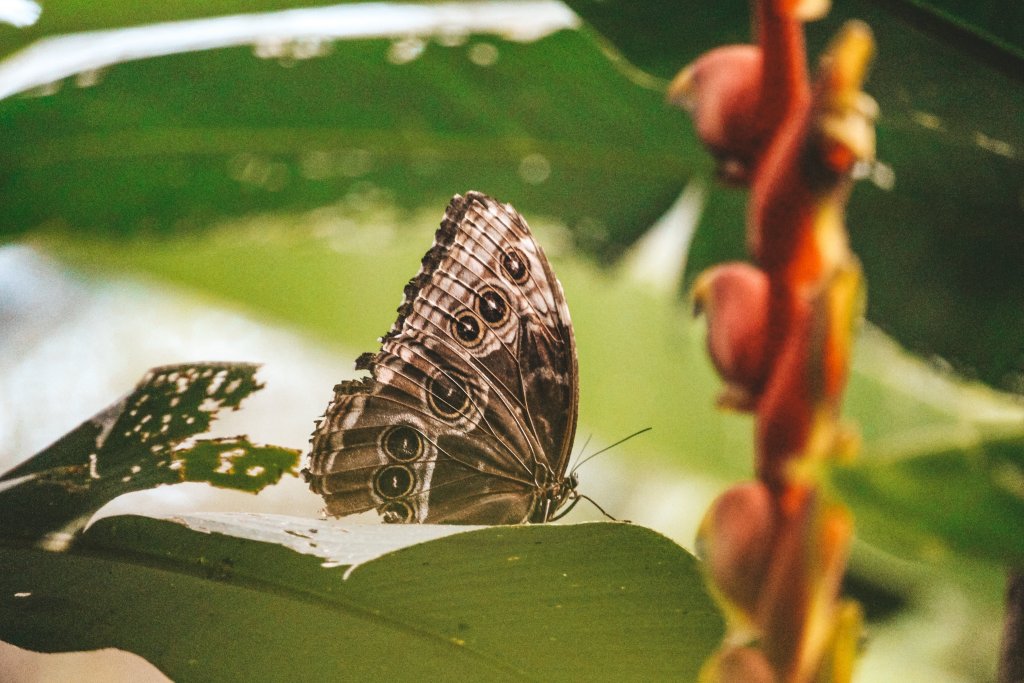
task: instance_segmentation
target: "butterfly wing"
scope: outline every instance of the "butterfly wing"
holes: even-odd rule
[[[341,516],[376,508],[388,521],[449,522],[496,524],[547,520],[564,497],[565,471],[576,427],[578,384],[575,345],[567,305],[560,285],[522,217],[512,207],[475,192],[453,198],[417,276],[408,283],[397,321],[383,339],[381,351],[360,357],[356,368],[370,370],[370,378],[341,383],[311,439],[312,447],[304,473],[313,490],[325,498],[328,513]]]

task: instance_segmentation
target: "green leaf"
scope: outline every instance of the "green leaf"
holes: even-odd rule
[[[112,65],[85,88],[69,79],[54,94],[0,100],[0,118],[6,132],[0,188],[6,200],[0,234],[17,234],[44,224],[118,235],[203,231],[219,219],[275,210],[298,210],[342,204],[413,208],[443,206],[454,193],[476,188],[515,203],[520,210],[558,216],[572,226],[584,247],[610,257],[643,232],[677,196],[699,156],[665,148],[665,139],[687,140],[688,122],[663,104],[661,93],[638,87],[617,70],[589,35],[565,29],[530,43],[484,35],[451,39],[424,37],[410,61],[396,57],[393,40],[370,39],[329,42],[314,58],[298,59],[262,55],[259,46],[229,47]]]
[[[138,0],[132,3],[94,2],[87,0],[68,0],[60,3],[44,2],[37,21],[28,27],[16,28],[0,22],[0,54],[5,55],[39,39],[72,32],[100,31],[147,24],[239,14],[279,11],[294,8],[295,4],[289,0],[217,0],[213,2],[201,0],[180,0],[171,4],[157,0]],[[337,0],[304,0],[303,6],[338,4]]]
[[[258,493],[267,486],[277,483],[286,472],[295,476],[300,453],[296,450],[273,446],[258,446],[251,443],[245,437],[198,440],[190,447],[183,448],[174,452],[174,463],[180,463],[180,477],[182,481],[203,482],[222,488]]]
[[[939,51],[965,50],[1011,74],[1024,57],[1024,10],[1012,0],[985,0],[975,3],[968,0],[840,0],[832,2],[828,17],[805,25],[813,53],[820,49],[841,23],[851,18],[865,19],[884,40],[879,40],[880,55],[891,55],[899,61],[906,61],[907,55],[901,55],[901,32],[933,37]],[[655,0],[570,0],[568,4],[607,39],[634,65],[668,80],[697,55],[724,44],[752,42],[750,4],[742,0],[721,0],[712,4],[688,0],[666,4]],[[926,59],[912,63],[914,69],[938,66]],[[912,42],[919,38],[904,36]]]
[[[351,568],[269,543],[195,532],[169,522],[133,517],[104,518],[89,529],[73,554],[23,549],[4,549],[6,570],[0,577],[0,638],[30,649],[55,652],[116,646],[142,655],[175,680],[397,679],[402,680],[624,680],[691,680],[722,634],[722,620],[706,593],[693,557],[651,530],[619,524],[487,528],[418,544]],[[311,544],[357,545],[343,528],[308,520],[292,520],[279,535]],[[374,527],[370,536],[404,535],[430,527]],[[622,638],[626,623],[631,637]]]
[[[847,413],[856,417],[865,441],[859,460],[834,471],[834,481],[843,500],[855,510],[859,537],[901,558],[941,563],[953,554],[1006,564],[1024,562],[1024,484],[1024,407],[1018,401],[979,385],[944,374],[901,351],[869,330],[859,342],[855,360],[855,372],[846,395]]]
[[[866,458],[862,463],[842,468],[834,474],[835,482],[845,500],[857,510],[858,528],[860,537],[900,557],[939,560],[950,553],[959,553],[1012,566],[1024,564],[1024,437],[1019,430],[1012,435],[962,433],[960,446],[948,433],[934,447],[919,453],[903,452],[893,457]]]
[[[260,388],[255,379],[255,364],[208,363],[167,366],[150,370],[134,391],[0,478],[7,486],[0,489],[0,534],[36,540],[60,532],[54,541],[60,545],[70,541],[101,507],[121,494],[184,481],[207,481],[215,485],[257,492],[287,472],[294,474],[300,453],[289,449],[253,446],[245,437],[194,442],[189,439],[207,431],[217,412],[224,408],[237,409],[244,398]]]
[[[915,13],[919,23],[945,24],[949,33],[958,29],[962,32],[976,35],[979,40],[1020,56],[1024,54],[1024,8],[1021,4],[1004,0],[903,0],[901,10],[904,15]]]

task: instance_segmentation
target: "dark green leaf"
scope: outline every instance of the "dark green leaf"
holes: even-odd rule
[[[122,517],[99,520],[85,535],[76,552],[51,554],[35,550],[4,550],[6,568],[0,579],[0,637],[21,646],[49,652],[116,646],[143,655],[175,680],[442,680],[693,680],[701,663],[722,636],[722,621],[705,591],[694,559],[672,542],[644,528],[618,524],[488,528],[409,547],[351,569],[275,545],[191,531],[175,524],[143,518]],[[344,529],[298,519],[303,543],[353,544]],[[376,535],[407,534],[410,528],[372,527]]]
[[[840,469],[833,475],[843,497],[858,510],[858,534],[864,539],[899,556],[910,558],[940,559],[945,554],[955,552],[1016,566],[1024,564],[1024,438],[1017,433],[1009,436],[987,435],[968,436],[965,446],[940,446],[918,454],[906,453],[895,459],[866,458],[859,464]]]
[[[122,235],[206,229],[217,219],[273,210],[295,210],[339,204],[408,208],[443,206],[454,193],[479,188],[527,212],[559,216],[575,229],[580,243],[609,256],[643,232],[675,198],[699,156],[678,152],[689,123],[662,103],[661,93],[639,88],[620,74],[586,34],[564,30],[534,43],[520,43],[483,35],[457,47],[426,42],[420,57],[404,64],[390,63],[391,40],[341,41],[316,58],[286,63],[257,57],[248,46],[169,56],[115,65],[93,87],[77,87],[70,81],[53,95],[0,100],[0,118],[7,132],[0,183],[5,204],[0,233],[16,233],[45,224]],[[473,48],[492,48],[493,64],[475,64]]]
[[[1012,0],[986,0],[976,3],[965,0],[834,0],[828,18],[806,25],[809,41],[814,51],[818,50],[841,23],[851,18],[866,19],[880,35],[895,40],[881,40],[881,55],[893,57],[900,61],[915,56],[902,54],[901,34],[911,33],[930,37],[930,41],[939,46],[926,53],[919,64],[928,69],[939,65],[928,58],[965,49],[986,63],[1021,78],[1016,68],[1024,62],[1024,9]],[[570,0],[568,4],[604,36],[634,64],[664,79],[669,79],[684,65],[703,52],[724,44],[752,42],[750,3],[745,0],[721,0],[712,4],[695,0],[667,3],[650,0]]]
[[[903,15],[915,18],[917,24],[929,24],[933,30],[951,36],[975,35],[979,42],[985,43],[996,49],[1002,49],[1020,56],[1024,54],[1024,4],[1008,0],[877,0],[879,4]]]

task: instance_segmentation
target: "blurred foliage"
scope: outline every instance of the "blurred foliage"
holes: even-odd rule
[[[873,462],[835,474],[846,500],[857,509],[861,538],[893,553],[906,557],[927,557],[936,552],[947,550],[989,559],[1010,566],[1024,566],[1024,438],[1018,433],[1009,437],[985,436],[959,448],[951,446],[919,454],[903,453],[881,463]],[[898,525],[890,521],[894,515],[901,521]]]
[[[917,12],[917,16],[922,17],[927,13],[935,17],[940,22],[951,24],[950,32],[958,29],[977,34],[979,38],[989,44],[1012,53],[1018,57],[1024,56],[1024,5],[1000,0],[917,0],[909,3],[886,2],[885,6],[898,8],[908,14]]]
[[[698,156],[684,118],[661,104],[661,94],[630,85],[583,33],[564,31],[527,45],[482,35],[452,47],[431,41],[407,48],[424,52],[407,63],[396,64],[392,40],[359,40],[330,45],[314,58],[258,57],[250,46],[174,55],[117,65],[95,76],[97,84],[84,87],[70,79],[55,95],[13,98],[0,103],[0,120],[8,132],[0,188],[6,200],[0,233],[12,234],[50,223],[72,230],[127,235],[179,234],[203,230],[216,219],[261,211],[312,208],[383,187],[371,201],[392,203],[405,209],[443,205],[457,189],[484,188],[526,212],[556,215],[569,224],[584,248],[610,258],[645,230],[675,197],[690,171],[685,158]],[[483,66],[472,62],[472,48],[483,46],[496,61]],[[665,146],[665,139],[682,140],[690,155]]]
[[[324,213],[316,212],[281,223],[272,218],[220,226],[198,239],[112,243],[54,233],[39,244],[68,260],[97,273],[140,271],[242,303],[252,311],[268,313],[352,353],[376,349],[375,339],[391,326],[402,286],[413,273],[442,214],[440,207],[408,221],[391,222],[382,213],[359,229],[355,213],[340,208],[332,215],[341,229],[326,229]],[[532,220],[542,244],[546,244],[570,305],[579,350],[581,436],[593,432],[605,443],[647,426],[653,429],[627,447],[644,455],[645,462],[669,465],[725,481],[751,476],[752,450],[749,418],[716,410],[713,399],[720,386],[704,350],[702,326],[693,323],[684,309],[632,282],[621,272],[604,270],[559,251],[556,227]],[[891,465],[936,453],[970,462],[996,433],[1007,438],[1024,435],[1024,406],[994,391],[956,379],[903,352],[870,328],[859,339],[844,411],[857,425],[864,439],[863,466],[884,470]],[[945,543],[943,526],[914,529],[915,519],[892,519],[889,501],[858,495],[852,497],[857,515],[907,527],[920,543],[883,545],[898,556],[913,557],[921,544]],[[990,526],[1004,526],[1008,503],[1024,520],[1024,502],[1008,500],[993,507],[968,498],[961,501]],[[997,546],[980,553],[983,558],[1017,554]],[[990,481],[987,492],[1002,501],[1003,493]],[[625,463],[627,455],[614,452],[601,456]],[[933,496],[920,497],[921,506],[933,505]],[[953,537],[948,547],[963,549],[964,545]],[[623,491],[639,484],[621,481]],[[933,485],[952,485],[949,478]],[[586,468],[580,473],[586,490]]]
[[[0,191],[5,201],[0,236],[41,244],[77,267],[150,273],[288,322],[332,343],[366,351],[392,321],[401,286],[414,271],[449,196],[475,188],[515,204],[536,227],[546,216],[562,224],[542,235],[566,288],[579,340],[583,426],[607,441],[648,425],[631,478],[616,489],[652,496],[641,474],[649,463],[724,481],[750,475],[749,422],[711,409],[715,385],[697,329],[686,322],[683,310],[608,269],[571,257],[577,251],[607,265],[645,232],[691,179],[708,185],[707,201],[688,262],[688,278],[708,264],[741,255],[745,196],[709,185],[711,162],[696,144],[685,116],[665,106],[657,86],[706,48],[750,40],[747,0],[676,3],[578,0],[570,3],[589,24],[525,44],[483,35],[314,42],[312,58],[296,58],[293,43],[234,47],[123,63],[0,100]],[[920,354],[938,356],[994,387],[1021,391],[1024,366],[1024,238],[1023,10],[1018,0],[838,0],[829,19],[807,26],[813,56],[846,17],[862,17],[873,26],[880,49],[867,90],[880,101],[879,166],[853,193],[849,218],[851,237],[869,278],[869,319]],[[937,371],[869,332],[860,347],[846,407],[865,435],[863,462],[835,479],[856,510],[862,537],[899,556],[933,561],[934,576],[992,594],[992,560],[1018,560],[1024,416],[1015,402]],[[220,589],[260,607],[278,597],[192,579],[210,568],[182,572],[124,563],[115,554],[143,541],[125,539],[135,521],[96,525],[110,556],[50,557],[19,549],[17,561],[59,598],[85,615],[96,609],[56,587],[66,575],[86,586],[114,571],[126,594],[97,596],[113,605],[140,598],[154,581],[154,604],[175,607],[174,582],[186,582],[197,605]],[[26,30],[0,25],[0,53],[9,56],[38,38],[69,32],[285,8],[284,2],[94,3],[47,3],[40,22]],[[862,574],[900,593],[918,591],[879,569],[876,562]],[[967,641],[974,626],[957,624]]]
[[[1012,75],[1019,60],[1024,59],[1024,8],[1011,0],[870,0],[833,0],[829,16],[806,26],[813,55],[817,53],[840,24],[851,18],[864,18],[881,37],[891,35],[895,39],[879,45],[880,55],[898,58],[898,63],[918,59],[925,68],[938,66],[928,63],[934,54],[951,53],[969,49],[975,57]],[[571,0],[568,4],[614,44],[632,63],[663,78],[669,78],[695,56],[720,45],[752,41],[749,0],[721,0],[712,4],[691,2],[659,3],[654,0]],[[902,34],[906,33],[937,37],[931,54],[901,56]]]
[[[392,40],[317,42],[309,59],[299,59],[285,37],[283,53],[259,44],[134,61],[66,80],[54,95],[50,86],[0,102],[0,119],[7,134],[0,186],[7,203],[0,232],[12,236],[44,224],[120,234],[177,234],[203,229],[217,218],[319,206],[370,187],[384,189],[383,199],[407,209],[441,205],[453,192],[473,187],[512,202],[525,214],[556,216],[569,226],[579,247],[606,260],[615,257],[666,209],[688,178],[706,177],[711,164],[696,145],[685,118],[662,104],[656,81],[607,54],[615,50],[648,72],[664,79],[714,44],[749,40],[747,0],[713,3],[571,2],[600,33],[564,31],[529,44],[487,36],[412,40],[410,57],[396,58]],[[868,88],[880,103],[878,184],[860,183],[850,205],[851,234],[872,286],[868,317],[919,353],[939,355],[966,373],[1002,389],[1021,389],[1024,282],[1017,274],[1024,252],[1019,226],[1024,220],[1024,125],[1019,3],[933,4],[875,0],[843,0],[826,20],[807,26],[812,55],[847,17],[864,18],[876,31],[880,51]],[[62,3],[29,29],[2,28],[7,52],[45,35],[239,11],[240,5],[187,5]],[[718,199],[715,189],[689,264],[689,277],[710,262],[736,257],[742,202]],[[264,3],[246,10],[279,9],[282,3]],[[480,64],[472,50],[482,47],[490,56]]]

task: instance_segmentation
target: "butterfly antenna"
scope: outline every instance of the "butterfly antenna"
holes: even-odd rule
[[[576,464],[572,471],[574,474],[577,469],[590,460],[599,455],[633,438],[651,430],[651,426],[637,431],[601,449],[592,454]]]
[[[575,457],[576,457],[577,462],[583,455],[592,438],[593,434],[588,435],[579,452]],[[578,465],[573,465],[570,469],[571,472],[575,472]]]

